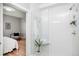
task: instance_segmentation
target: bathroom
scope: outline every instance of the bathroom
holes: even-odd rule
[[[27,49],[26,55],[29,56],[79,56],[79,19],[78,21],[79,17],[79,3],[9,3],[15,5],[19,7],[23,10],[25,10],[26,14],[26,27],[25,25],[26,29],[26,51]],[[0,35],[1,39],[0,42],[3,43],[3,26],[0,26],[1,30],[0,28]],[[0,18],[1,16],[0,25],[4,24],[3,23],[3,20],[2,15],[3,17],[2,13],[2,9],[0,9],[1,13],[0,16],[1,14]],[[4,51],[1,49],[3,49],[3,45],[1,45],[0,51]],[[1,8],[3,6],[1,5],[0,5]]]

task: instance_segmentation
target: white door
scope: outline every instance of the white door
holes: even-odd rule
[[[42,17],[41,22],[42,32],[41,37],[44,39],[48,39],[49,43],[49,47],[46,49],[41,53],[44,55],[45,55],[60,56],[58,55],[63,56],[68,56],[72,55],[72,35],[71,34],[69,22],[70,22],[68,8],[69,10],[70,4],[58,4],[58,5],[47,8],[42,10],[42,12],[41,17],[42,15],[41,19]],[[45,52],[44,53],[45,50],[47,51]]]
[[[51,55],[60,56],[64,56],[62,55],[67,56],[73,55],[72,54],[72,39],[70,29],[69,25],[70,27],[69,22],[69,17],[68,19],[69,15],[69,14],[68,10],[70,5],[68,4],[59,4],[59,5],[49,8],[49,38],[51,39],[49,39],[51,42],[51,46],[53,50],[51,53],[53,54]]]
[[[3,7],[2,9],[3,6],[0,2],[0,55],[3,55]]]

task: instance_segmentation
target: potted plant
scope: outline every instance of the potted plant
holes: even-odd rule
[[[49,45],[49,43],[44,43],[44,41],[40,39],[36,39],[38,40],[35,40],[35,46],[37,47],[37,51],[39,54],[41,50],[41,46],[42,47]]]

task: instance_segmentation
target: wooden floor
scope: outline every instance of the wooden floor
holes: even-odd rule
[[[16,49],[11,52],[10,52],[6,54],[3,55],[6,56],[25,56],[26,54],[26,43],[25,39],[21,39],[23,40],[17,41],[19,46],[19,49],[17,51]]]

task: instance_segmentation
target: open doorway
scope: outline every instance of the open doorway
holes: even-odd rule
[[[17,7],[8,3],[4,3],[3,6],[3,55],[6,56],[25,56],[26,54],[26,12],[22,10],[19,10],[21,9]]]

